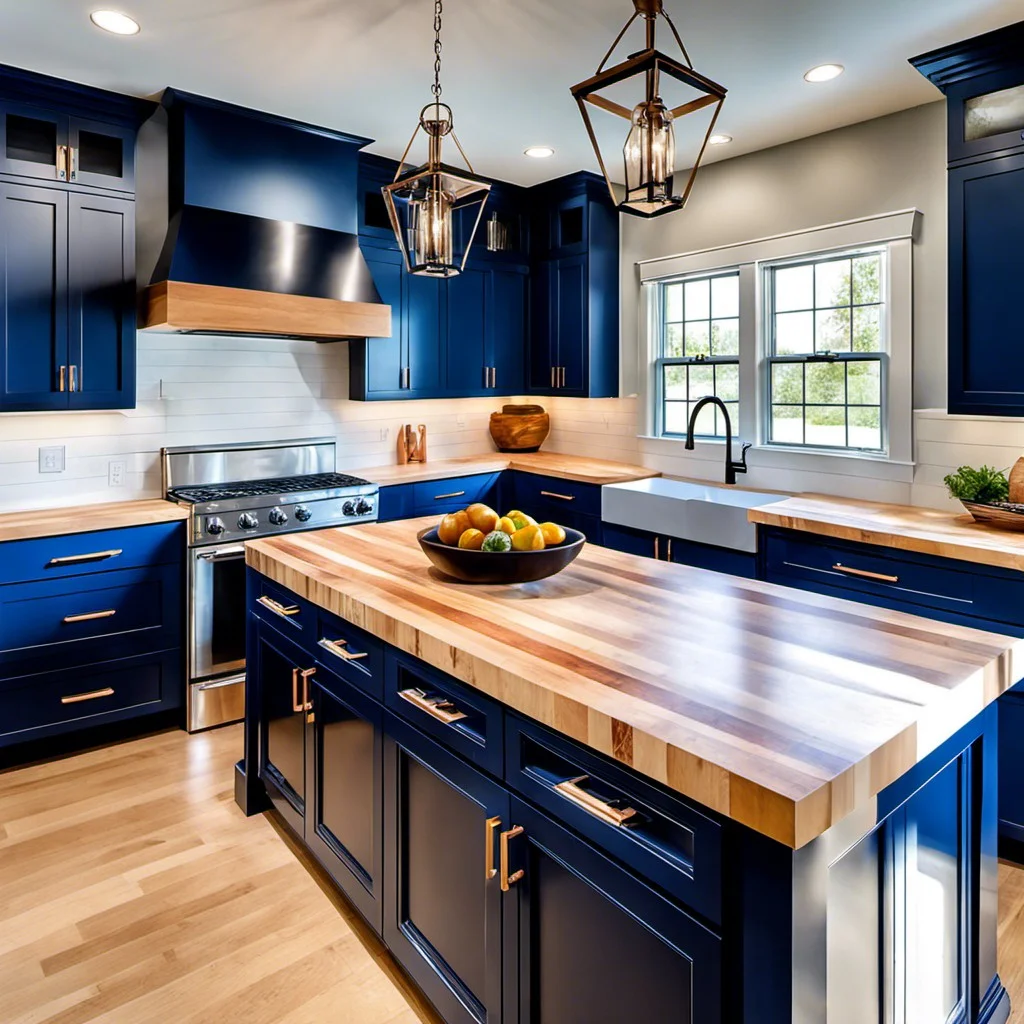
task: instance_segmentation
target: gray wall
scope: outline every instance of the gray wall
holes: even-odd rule
[[[945,104],[941,101],[704,167],[700,173],[686,211],[650,221],[622,217],[623,394],[635,393],[638,280],[634,263],[648,258],[679,254],[907,208],[917,208],[925,216],[914,255],[915,285],[914,372],[915,408],[945,407],[946,329],[946,170]]]

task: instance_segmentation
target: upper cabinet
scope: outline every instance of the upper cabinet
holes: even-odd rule
[[[135,403],[135,137],[137,124],[152,105],[10,69],[0,69],[0,352],[0,412],[132,408]]]
[[[1024,349],[1019,344],[1017,288],[1024,273],[1024,250],[1020,245],[1024,224],[1024,22],[913,59],[912,63],[947,95],[948,122],[949,200],[949,239],[948,412],[958,414],[1024,416]]]

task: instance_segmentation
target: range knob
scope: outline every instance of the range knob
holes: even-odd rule
[[[374,507],[371,501],[364,497],[358,500],[355,509],[356,514],[361,515],[366,515],[372,512]]]
[[[312,517],[312,510],[305,506],[298,506],[294,513],[297,520],[304,523],[309,521]]]
[[[250,513],[242,513],[238,519],[238,525],[239,529],[248,530],[252,530],[258,528],[259,524],[258,518],[254,515]]]
[[[269,520],[272,525],[281,526],[288,522],[288,516],[286,512],[278,507],[274,507],[269,513]]]
[[[342,510],[343,514],[347,516],[353,516],[357,514],[356,507],[356,502],[352,500],[349,500],[343,503]]]
[[[206,529],[209,534],[217,536],[223,533],[225,529],[225,525],[219,517],[215,517],[208,520]]]

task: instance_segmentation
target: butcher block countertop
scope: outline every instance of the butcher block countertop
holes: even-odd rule
[[[625,482],[661,476],[659,471],[623,463],[545,452],[517,454],[493,454],[415,464],[397,465],[357,470],[359,475],[379,485],[384,486],[495,472],[511,469],[569,480],[600,485]]]
[[[0,542],[82,533],[184,520],[189,517],[189,510],[162,499],[143,500],[7,513],[0,513]]]
[[[908,771],[1024,675],[1024,642],[889,611],[588,546],[568,569],[546,581],[520,586],[472,586],[449,581],[430,566],[415,537],[433,519],[364,525],[249,542],[248,564],[309,600],[523,713],[794,849],[805,845]]]
[[[975,522],[970,515],[919,507],[877,503],[817,495],[797,496],[765,507],[749,510],[749,520],[755,523],[806,532],[825,537],[871,544],[1015,570],[1024,571],[1024,533],[1001,530]]]

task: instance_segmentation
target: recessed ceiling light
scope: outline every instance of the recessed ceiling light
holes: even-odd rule
[[[842,64],[827,63],[810,68],[804,75],[805,81],[812,83],[819,83],[829,81],[836,78],[843,73],[845,69]]]
[[[734,140],[732,136],[725,134],[713,134],[708,140],[709,145],[725,145],[730,143]]]
[[[103,30],[118,35],[134,35],[140,33],[140,24],[127,15],[120,12],[109,10],[99,10],[91,13],[90,18],[94,25]]]
[[[523,151],[526,156],[536,159],[545,159],[554,156],[554,149],[548,146],[532,146]]]

